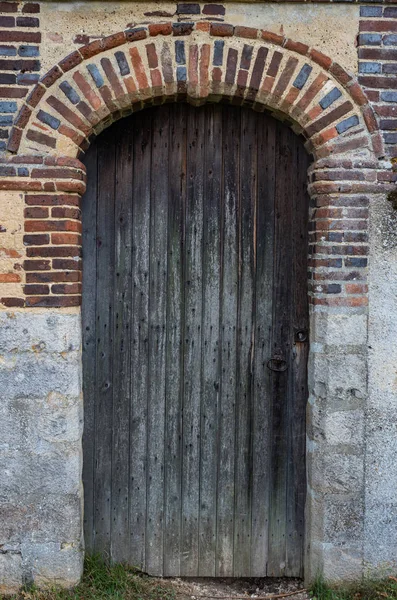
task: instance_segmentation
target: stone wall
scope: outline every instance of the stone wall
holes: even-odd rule
[[[307,440],[306,580],[321,572],[331,580],[358,578],[368,571],[378,574],[397,567],[396,434],[396,294],[396,213],[386,195],[394,191],[395,125],[395,7],[381,3],[250,3],[200,4],[108,2],[8,2],[0,2],[0,113],[2,161],[0,167],[0,373],[2,396],[0,407],[0,591],[13,591],[25,582],[74,584],[81,575],[83,551],[82,529],[81,442],[83,416],[80,315],[81,247],[80,198],[85,188],[86,173],[80,160],[92,137],[119,118],[163,100],[222,101],[250,104],[257,110],[268,110],[305,136],[314,161],[309,172],[309,189],[312,200],[309,287],[311,314]]]

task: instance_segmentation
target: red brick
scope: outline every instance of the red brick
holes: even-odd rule
[[[347,85],[354,78],[350,75],[349,75],[343,67],[337,63],[333,62],[329,70],[332,75],[343,85]]]
[[[172,32],[172,23],[163,23],[161,24],[150,24],[149,27],[149,32],[151,36],[164,35],[170,35]]]
[[[0,12],[15,13],[18,11],[18,3],[14,2],[4,1],[5,2],[0,2]]]
[[[34,218],[32,219],[39,218],[46,218],[49,216],[49,212],[47,207],[43,207],[35,206],[36,207],[31,207],[25,208],[24,214],[25,218]]]
[[[53,108],[61,115],[70,123],[75,127],[79,129],[86,135],[91,133],[91,127],[83,122],[77,114],[71,110],[58,99],[53,96],[51,96],[47,99],[47,103]]]
[[[26,135],[27,139],[33,141],[51,148],[55,148],[56,146],[56,141],[54,138],[40,132],[30,129],[29,129]]]
[[[0,42],[19,42],[40,43],[41,41],[41,33],[37,32],[13,31],[0,31]]]
[[[128,30],[125,31],[126,39],[128,42],[132,42],[141,40],[146,38],[147,36],[147,30],[143,28],[140,27]]]
[[[313,82],[297,104],[296,106],[302,110],[304,110],[311,102],[324,85],[328,79],[326,75],[322,73],[320,73]]]
[[[52,208],[51,215],[52,217],[59,218],[65,218],[80,219],[81,217],[81,213],[80,209],[76,208],[69,208],[65,207],[61,206],[63,207],[56,207]]]
[[[305,44],[288,39],[287,38],[283,46],[289,50],[296,52],[304,56],[306,56],[309,49],[309,47]]]
[[[46,87],[48,88],[54,84],[62,75],[62,71],[61,70],[58,66],[55,66],[51,69],[41,78],[40,83]]]
[[[146,45],[146,49],[148,60],[149,69],[150,68],[157,68],[158,66],[158,59],[157,54],[156,47],[154,43],[153,43]]]
[[[46,195],[39,194],[35,195],[25,195],[25,203],[31,206],[57,206],[61,205],[78,206],[80,205],[80,200],[79,196],[66,194],[67,195]]]
[[[31,273],[26,273],[26,283],[53,283],[68,282],[72,283],[81,281],[81,272],[75,271],[70,272],[66,271],[67,272],[53,272]]]
[[[25,235],[23,239],[24,245],[44,245],[49,244],[50,240],[50,236],[46,234],[33,234],[31,235]]]
[[[225,6],[220,4],[205,4],[203,8],[202,13],[206,15],[221,15],[221,16],[225,15],[226,9],[225,11]]]
[[[47,285],[39,284],[36,284],[32,285],[25,285],[23,288],[24,293],[27,295],[45,295],[49,294],[49,286]]]
[[[25,271],[43,271],[50,270],[51,268],[50,261],[48,260],[25,260],[23,264],[23,267]]]
[[[81,245],[81,236],[77,234],[57,233],[51,235],[51,240],[52,244],[59,245]]]
[[[18,273],[14,273],[10,272],[11,273],[0,273],[0,283],[18,283],[21,281],[21,277]]]
[[[115,94],[116,98],[124,95],[124,90],[109,58],[106,57],[101,59],[101,64]]]
[[[309,50],[308,55],[312,60],[322,67],[327,70],[329,69],[332,63],[332,61],[329,57],[318,51],[312,48],[313,49]]]
[[[233,25],[221,23],[211,23],[210,28],[210,33],[212,36],[225,37],[232,36],[234,32],[234,28]]]
[[[294,57],[289,57],[283,71],[282,72],[274,89],[274,96],[281,98],[289,83],[292,77],[298,63],[298,59]]]
[[[30,221],[25,221],[25,232],[41,232],[60,231],[81,232],[81,223],[77,221],[65,220],[56,221],[54,220],[34,220]]]
[[[4,306],[9,307],[24,307],[25,305],[25,300],[21,298],[9,297],[10,298],[4,297],[0,299],[0,301]]]
[[[22,129],[26,126],[29,120],[30,116],[32,112],[30,108],[28,106],[24,105],[21,109],[19,113],[17,118],[14,123],[16,127],[17,126]]]
[[[129,50],[132,62],[132,63],[138,84],[141,89],[145,89],[149,87],[146,75],[144,66],[141,59],[138,48],[133,47]]]
[[[44,246],[40,247],[27,247],[26,252],[27,257],[54,257],[58,258],[71,257],[77,257],[81,256],[81,248],[78,246]]]
[[[42,98],[46,92],[46,90],[42,85],[38,84],[32,89],[32,90],[28,97],[26,101],[29,105],[33,107],[33,108],[37,106]]]
[[[33,307],[33,306],[40,307],[51,307],[56,308],[78,306],[81,304],[81,296],[79,295],[77,296],[64,296],[60,297],[54,296],[34,296],[26,298],[26,306]]]
[[[59,62],[58,65],[62,70],[65,73],[72,69],[82,62],[82,60],[83,60],[81,55],[78,51],[74,51]]]
[[[368,105],[363,108],[363,116],[368,129],[371,133],[376,131],[378,130],[378,126],[376,118],[373,110],[372,107]]]
[[[273,44],[282,46],[284,42],[285,38],[285,37],[269,31],[262,30],[261,35],[264,40]]]
[[[184,36],[189,35],[192,33],[194,25],[193,23],[182,22],[180,23],[173,23],[172,26],[173,35],[176,36]]]
[[[98,95],[97,95],[83,76],[79,71],[78,71],[73,74],[73,78],[76,83],[88,101],[95,110],[98,110],[102,104],[101,100]]]
[[[0,87],[0,98],[23,98],[27,95],[28,91],[26,88],[10,87],[2,87],[4,86]]]
[[[103,48],[102,44],[102,40],[96,40],[79,48],[79,51],[83,58],[87,60],[88,59],[102,52]]]
[[[23,5],[22,9],[22,13],[28,13],[32,14],[36,13],[36,14],[40,12],[40,4],[36,3],[27,3]]]
[[[117,47],[125,43],[126,39],[126,36],[125,32],[119,32],[106,37],[102,40],[102,46],[104,51],[107,50]]]
[[[14,126],[11,130],[10,136],[8,141],[7,148],[10,152],[15,152],[18,150],[22,136],[22,130],[15,127]]]
[[[397,20],[388,20],[384,19],[374,20],[370,20],[364,19],[366,20],[360,20],[359,27],[359,32],[397,32]]]
[[[80,294],[81,292],[81,283],[74,283],[70,284],[55,284],[51,286],[51,290],[53,294]]]
[[[364,294],[368,293],[368,285],[360,283],[348,283],[350,284],[345,284],[345,290],[347,294]]]
[[[236,26],[234,32],[236,36],[245,38],[250,39],[257,39],[258,35],[258,29],[249,27],[241,26]]]
[[[53,259],[52,263],[53,269],[59,269],[63,271],[67,270],[68,271],[72,271],[81,270],[82,266],[81,260],[61,259]]]

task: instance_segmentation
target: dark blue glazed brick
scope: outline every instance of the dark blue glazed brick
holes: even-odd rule
[[[336,124],[336,128],[339,134],[343,133],[349,129],[359,124],[359,120],[357,116],[355,115],[354,115],[346,119],[337,125]]]
[[[41,110],[38,111],[37,117],[40,121],[48,125],[55,130],[59,128],[60,124],[60,120],[45,112]]]
[[[360,16],[365,17],[377,17],[382,16],[382,12],[383,8],[380,6],[360,6]]]
[[[25,177],[29,177],[29,170],[25,167],[19,167],[18,170],[18,176]]]
[[[216,40],[214,44],[214,48],[213,65],[216,66],[221,66],[223,63],[223,61],[224,41],[220,40]]]
[[[80,97],[77,93],[67,81],[65,81],[60,84],[60,88],[70,101],[74,104],[78,104],[80,101]]]
[[[381,93],[381,100],[385,102],[397,102],[397,92],[395,91],[386,91]]]
[[[312,67],[308,64],[304,64],[295,80],[293,84],[294,87],[298,89],[302,89],[307,81],[308,77],[309,77],[312,70]]]
[[[0,150],[5,150],[6,148],[6,142],[0,141]]]
[[[186,81],[187,79],[187,74],[186,67],[177,66],[177,81]]]
[[[17,51],[15,50],[17,49],[11,46],[2,46],[1,44],[0,49],[0,55],[3,56],[16,56]]]
[[[186,64],[185,48],[185,44],[184,41],[178,40],[175,43],[175,55],[177,64],[182,64],[180,65]]]
[[[379,63],[371,62],[360,62],[359,67],[359,73],[376,74],[381,73],[381,66]]]
[[[384,35],[383,39],[383,43],[385,46],[394,45],[392,46],[397,45],[397,35],[395,34],[390,34],[388,35]]]
[[[17,104],[16,102],[6,101],[2,101],[4,102],[0,102],[0,113],[13,113],[17,112]]]
[[[130,70],[128,62],[124,53],[120,51],[114,53],[119,67],[120,73],[123,76],[130,74]]]
[[[200,14],[200,6],[199,4],[191,3],[179,3],[181,4],[177,4],[177,14]]]
[[[104,84],[104,80],[97,67],[95,64],[91,64],[87,66],[88,70],[95,83],[98,88],[102,87]]]
[[[340,98],[342,94],[340,90],[338,88],[334,88],[327,94],[326,94],[319,103],[322,108],[325,109],[329,107],[332,104],[339,98]]]
[[[37,83],[41,75],[37,74],[27,73],[19,73],[17,76],[17,83],[21,85],[32,85]]]
[[[39,53],[39,48],[36,46],[20,46],[18,52],[19,55],[23,57],[34,57],[39,56],[40,52]]]
[[[13,123],[13,117],[11,116],[6,116],[0,115],[0,126],[11,126]]]
[[[382,38],[381,34],[373,33],[365,33],[359,35],[359,46],[370,45],[380,45],[382,41]]]

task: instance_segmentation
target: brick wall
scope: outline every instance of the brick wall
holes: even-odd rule
[[[23,100],[27,95],[32,85],[36,84],[40,76],[40,46],[41,38],[39,16],[40,4],[30,2],[22,3],[3,0],[0,4],[0,151],[5,149],[10,129]]]
[[[397,159],[397,6],[371,5],[360,6],[360,31],[358,39],[359,73],[359,81],[365,90],[377,115],[385,144],[385,154],[387,158]],[[382,174],[386,179],[395,181],[397,177],[393,172]]]

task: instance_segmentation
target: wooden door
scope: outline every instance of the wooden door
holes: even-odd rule
[[[85,537],[87,550],[139,567],[150,574],[170,576],[302,576],[303,520],[305,496],[305,414],[308,341],[307,268],[308,200],[306,189],[307,156],[300,141],[286,125],[249,109],[216,104],[195,108],[183,103],[148,109],[118,123],[101,134],[87,152],[88,188],[83,201],[83,350],[85,423],[84,436]]]

